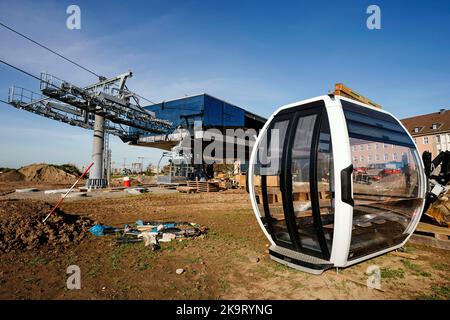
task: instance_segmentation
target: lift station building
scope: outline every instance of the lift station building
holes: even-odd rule
[[[145,109],[154,113],[157,118],[166,120],[172,123],[173,129],[186,129],[192,132],[194,128],[194,123],[200,124],[203,130],[214,128],[223,132],[227,129],[254,129],[258,131],[262,128],[266,121],[266,119],[239,107],[205,93],[201,94],[170,100],[144,107]],[[180,136],[172,133],[164,134],[147,133],[143,131],[138,140],[133,142],[133,144],[169,150],[176,146],[180,140]],[[130,130],[137,130],[133,128]]]

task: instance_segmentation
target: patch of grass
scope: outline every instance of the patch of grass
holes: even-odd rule
[[[443,285],[441,286],[432,286],[432,289],[434,293],[446,299],[450,299],[450,285]]]
[[[44,264],[46,263],[46,260],[44,258],[40,257],[37,257],[33,259],[28,263],[32,266],[34,266]]]
[[[294,289],[305,289],[306,287],[303,283],[296,281],[295,281],[291,283],[291,287]]]
[[[270,270],[265,266],[261,264],[260,264],[255,267],[257,268],[254,268],[254,273],[260,276],[265,277],[273,276],[273,274],[272,270]]]
[[[132,256],[137,256],[137,260],[135,266],[136,269],[140,271],[144,271],[149,269],[151,267],[150,260],[154,258],[154,251],[151,250],[150,247],[146,247],[143,243],[138,244],[134,244],[133,249]]]
[[[450,266],[444,263],[432,263],[431,266],[433,269],[441,271],[445,271],[450,269]]]
[[[235,241],[237,237],[234,235],[228,233],[222,232],[213,231],[209,231],[208,234],[211,240],[218,240],[222,241],[227,242]]]
[[[34,276],[31,276],[33,277],[27,278],[23,281],[28,284],[34,284],[40,281],[40,279]]]
[[[122,258],[126,251],[132,248],[133,244],[125,244],[117,246],[113,249],[113,250],[110,257],[111,258],[112,268],[114,270],[119,270],[120,268],[120,263]]]
[[[414,275],[419,276],[427,277],[431,277],[431,275],[429,272],[423,271],[421,267],[419,265],[415,264],[409,260],[402,259],[401,261],[404,266],[411,271]]]
[[[230,289],[230,285],[228,281],[224,278],[220,278],[218,279],[219,285],[220,287],[222,292],[224,293],[228,291]]]
[[[276,271],[282,272],[285,271],[293,271],[293,269],[283,264],[276,262],[272,262],[274,263],[271,263],[272,268]]]
[[[200,263],[200,258],[198,257],[192,256],[190,255],[183,258],[183,259],[185,263],[192,264],[196,264]]]
[[[400,268],[398,269],[394,269],[387,267],[383,267],[380,269],[381,273],[381,278],[384,279],[395,279],[404,278],[404,274],[405,274],[404,270]]]
[[[414,247],[410,246],[404,246],[403,248],[402,246],[403,252],[407,253],[411,253],[415,251],[416,249]]]
[[[175,251],[177,249],[177,245],[180,244],[180,245],[183,244],[184,241],[181,242],[177,241],[173,241],[166,243],[162,243],[160,246],[159,252],[160,251]],[[149,248],[148,250],[150,250]]]
[[[439,297],[434,294],[421,294],[417,296],[416,295],[416,300],[440,300]]]
[[[449,300],[450,298],[450,285],[443,285],[441,286],[435,285],[431,287],[432,291],[432,293],[428,294],[421,294],[416,297],[416,299],[421,300],[442,300],[444,299]]]
[[[347,286],[346,280],[341,280],[341,281],[334,283],[333,286],[339,291],[341,291],[348,294],[349,292],[349,288]]]
[[[96,276],[99,274],[100,270],[101,270],[99,266],[95,265],[85,274],[89,277],[92,278],[98,277]]]

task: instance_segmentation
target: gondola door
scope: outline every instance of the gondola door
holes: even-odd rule
[[[333,162],[331,144],[331,139],[325,107],[321,101],[309,105],[305,105],[281,111],[274,119],[268,129],[267,136],[269,142],[268,148],[271,152],[271,163],[273,168],[261,174],[261,188],[267,227],[277,245],[329,260],[333,227],[328,234],[324,230],[324,224],[333,224],[332,194],[333,184]]]

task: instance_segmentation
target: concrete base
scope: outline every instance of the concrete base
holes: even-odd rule
[[[92,189],[105,188],[107,185],[107,180],[105,179],[88,179],[86,185],[86,186],[88,189]]]

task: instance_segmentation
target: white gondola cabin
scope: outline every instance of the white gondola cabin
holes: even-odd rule
[[[249,190],[254,211],[263,231],[271,243],[269,253],[272,259],[297,269],[318,274],[329,268],[348,266],[403,246],[418,224],[423,209],[426,190],[426,176],[414,141],[400,121],[388,112],[339,96],[327,95],[287,105],[279,109],[271,116],[258,136],[250,161],[248,176]]]

